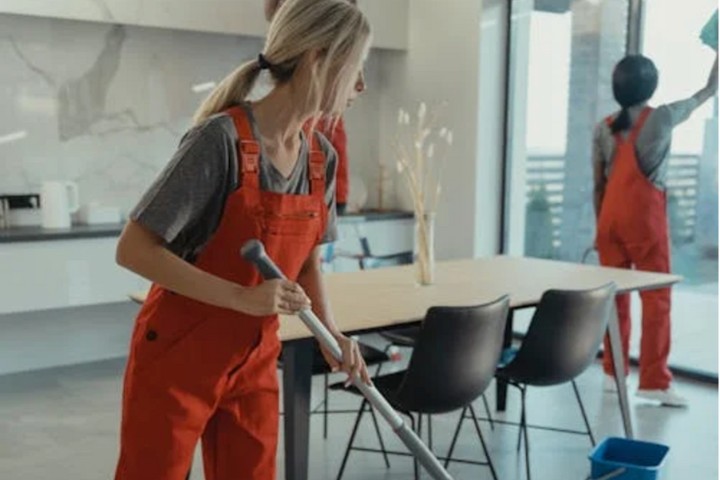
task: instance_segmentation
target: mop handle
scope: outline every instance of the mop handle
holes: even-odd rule
[[[615,478],[618,477],[626,472],[626,469],[621,467],[606,474],[601,477],[593,478],[590,476],[585,480],[610,480]]]
[[[452,478],[442,466],[437,459],[412,430],[407,427],[402,419],[387,401],[373,385],[368,385],[356,375],[351,378],[353,383],[370,403],[386,420],[412,453],[435,480],[452,480]],[[255,265],[265,279],[285,279],[286,277],[267,255],[261,242],[257,240],[250,240],[242,246],[241,254],[244,258]],[[337,341],[312,311],[311,309],[304,309],[297,314],[323,347],[329,350],[337,361],[342,362],[342,351]]]

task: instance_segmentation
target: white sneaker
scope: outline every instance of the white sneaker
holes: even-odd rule
[[[606,374],[604,374],[603,389],[604,392],[611,393],[617,393],[617,385],[614,376]]]
[[[640,398],[657,401],[663,406],[678,407],[686,407],[688,403],[687,399],[682,396],[671,386],[667,389],[663,390],[657,389],[653,390],[647,389],[639,389],[636,394]]]
[[[613,375],[604,374],[603,390],[608,393],[616,393],[618,392],[617,388],[617,384]],[[627,382],[628,376],[626,376],[625,380],[626,390],[627,388]]]

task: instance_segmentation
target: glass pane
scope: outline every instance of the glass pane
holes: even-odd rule
[[[593,213],[591,151],[594,127],[600,119],[615,109],[610,80],[613,67],[625,54],[627,37],[628,1],[570,0],[513,0],[510,57],[509,105],[508,180],[505,210],[505,251],[510,254],[573,261],[596,261],[591,248],[594,242],[595,217]],[[526,330],[532,311],[522,310],[515,314],[515,330]]]
[[[627,1],[571,0],[514,0],[513,7],[511,54],[510,109],[510,141],[508,147],[510,177],[507,211],[506,252],[537,257],[581,261],[594,243],[595,217],[593,211],[591,153],[593,130],[597,122],[615,109],[610,80],[613,67],[625,54],[628,7]]]
[[[668,191],[673,271],[684,276],[685,280],[673,290],[673,342],[671,356],[671,364],[717,373],[718,263],[718,143],[717,97],[698,108],[689,118],[674,129],[668,168]],[[718,5],[715,0],[694,0],[690,2],[679,2],[671,0],[653,0],[645,3],[643,38],[643,54],[654,60],[660,75],[659,87],[653,99],[653,105],[667,104],[689,97],[705,85],[716,53],[700,42],[699,33]]]
[[[626,53],[628,1],[572,0],[513,0],[510,63],[509,103],[508,184],[506,203],[505,251],[511,254],[593,263],[598,262],[594,250],[595,218],[593,205],[592,152],[594,126],[602,119],[619,109],[613,97],[611,79],[614,66]],[[717,373],[718,264],[717,99],[702,106],[674,131],[667,176],[673,271],[686,278],[673,292],[672,320],[673,338],[670,364]],[[718,4],[710,0],[679,2],[672,0],[645,1],[642,38],[644,54],[654,59],[660,73],[660,85],[650,104],[656,106],[691,96],[705,84],[715,53],[700,42],[699,33]],[[640,300],[634,295],[631,355],[638,358],[641,335]]]

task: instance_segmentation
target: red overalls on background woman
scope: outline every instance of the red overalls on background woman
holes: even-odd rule
[[[616,149],[613,168],[608,180],[597,225],[597,246],[601,265],[623,268],[635,268],[639,270],[666,273],[670,273],[670,259],[666,193],[656,188],[639,169],[634,145],[652,109],[646,106],[626,139],[616,132]],[[639,293],[643,300],[643,330],[641,351],[643,356],[643,370],[641,374],[641,389],[663,390],[669,387],[672,377],[667,365],[670,348],[670,288],[664,288]],[[630,301],[628,293],[617,297],[617,308],[624,352],[629,351],[630,327]],[[607,353],[604,357],[605,372],[612,372],[611,356]],[[605,337],[605,351],[610,352],[609,339]],[[607,124],[611,125],[614,118],[607,118]]]
[[[665,181],[673,128],[688,118],[695,109],[717,92],[717,58],[706,86],[690,98],[662,105],[655,109],[646,106],[658,85],[658,72],[651,60],[641,55],[629,55],[617,64],[613,73],[613,94],[622,109],[599,124],[595,133],[593,157],[594,181],[594,202],[597,219],[596,245],[601,264],[606,266],[664,273],[670,272],[670,244]],[[671,406],[684,406],[688,402],[672,388],[672,375],[668,367],[671,339],[671,288],[640,292],[642,303],[642,335],[640,349],[640,378],[637,396]],[[629,370],[629,357],[631,326],[629,294],[617,295],[617,307],[626,375]],[[604,352],[605,390],[615,390],[609,341],[606,337]]]

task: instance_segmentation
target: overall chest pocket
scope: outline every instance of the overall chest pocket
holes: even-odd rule
[[[310,210],[290,213],[267,213],[263,216],[262,225],[262,229],[265,234],[276,235],[301,236],[303,235],[318,236],[321,222],[321,217],[319,212]]]

